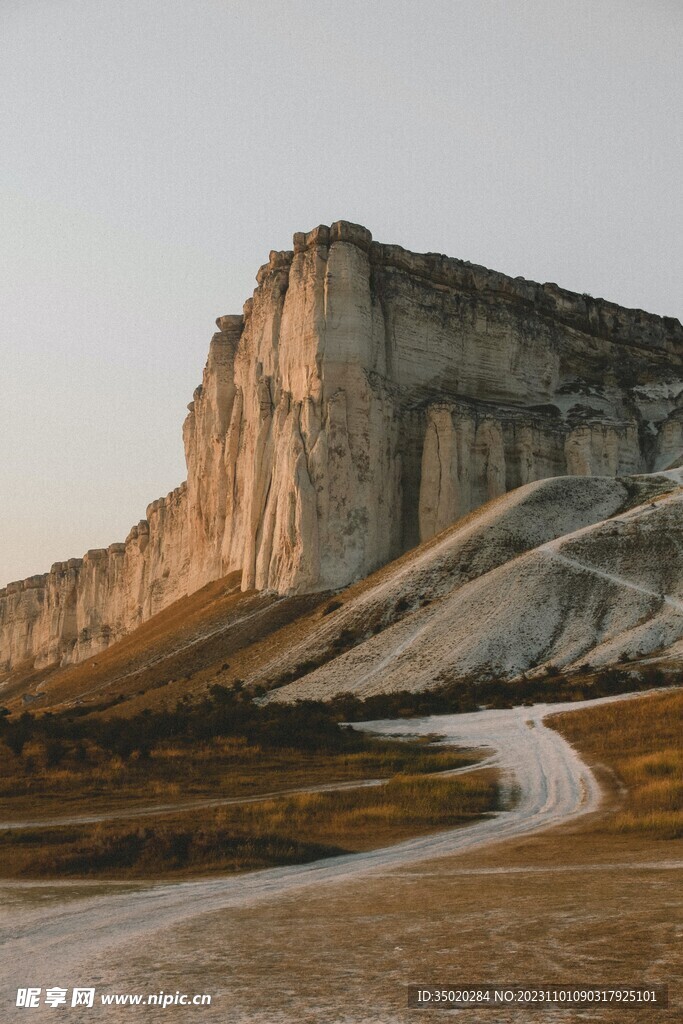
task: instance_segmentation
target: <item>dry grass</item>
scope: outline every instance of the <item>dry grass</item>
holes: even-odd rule
[[[595,828],[615,833],[634,834],[661,839],[683,838],[683,691],[648,695],[644,697],[555,716],[547,722],[559,730],[590,762],[605,765],[613,771],[625,790],[623,806],[615,813],[604,818]]]
[[[330,753],[289,750],[265,750],[238,737],[224,738],[184,747],[171,743],[160,746],[147,759],[136,756],[124,759],[88,744],[86,761],[78,761],[71,750],[58,766],[49,767],[43,742],[27,743],[21,756],[15,756],[3,746],[0,761],[0,796],[3,819],[10,821],[133,808],[160,801],[249,796],[326,783],[390,777],[398,772],[431,773],[466,766],[476,761],[476,753],[426,747],[422,744],[376,742],[371,750],[340,753]]]
[[[135,714],[143,708],[171,704],[188,694],[202,694],[212,682],[230,683],[236,678],[246,678],[263,659],[265,652],[282,644],[284,636],[293,639],[319,628],[321,609],[329,595],[319,594],[278,599],[271,595],[240,591],[240,573],[233,573],[177,601],[107,648],[82,662],[61,668],[55,664],[37,672],[27,663],[0,680],[0,702],[16,712],[24,710],[23,695],[32,698],[31,710],[55,710],[69,707],[96,707],[104,701],[114,707],[114,713]]]
[[[304,794],[158,819],[142,819],[132,826],[120,823],[24,830],[0,834],[0,859],[5,877],[157,877],[251,870],[275,865],[301,863],[341,853],[377,848],[410,837],[471,822],[499,806],[498,788],[494,772],[484,771],[454,777],[396,776],[385,785],[338,792]]]

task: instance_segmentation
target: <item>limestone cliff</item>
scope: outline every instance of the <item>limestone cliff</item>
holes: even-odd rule
[[[489,499],[533,480],[562,475],[619,475],[665,468],[679,460],[683,451],[683,327],[676,321],[497,273],[443,255],[419,255],[373,241],[368,230],[343,221],[294,236],[294,251],[272,252],[241,315],[219,317],[201,386],[196,390],[183,428],[188,482],[147,509],[147,516],[122,543],[52,567],[50,572],[0,590],[0,670],[30,659],[39,665],[81,659],[95,653],[174,600],[235,569],[242,570],[243,588],[271,589],[282,593],[334,589],[366,574]]]

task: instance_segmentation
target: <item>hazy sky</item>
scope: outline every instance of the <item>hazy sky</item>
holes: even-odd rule
[[[377,239],[420,251],[437,251],[666,315],[683,316],[682,0],[241,0],[0,0],[0,302],[0,583],[49,569],[51,563],[124,538],[149,503],[185,478],[180,425],[201,373],[216,315],[240,311],[271,248],[290,248],[292,233],[341,218],[364,223]]]

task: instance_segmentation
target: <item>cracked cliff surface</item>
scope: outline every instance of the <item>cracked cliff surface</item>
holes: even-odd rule
[[[178,598],[237,569],[244,588],[295,594],[339,588],[364,576],[483,503],[525,483],[556,476],[616,476],[655,471],[677,463],[683,451],[683,329],[680,322],[501,274],[441,255],[421,255],[374,242],[366,229],[342,221],[294,237],[293,251],[272,252],[241,315],[219,317],[201,385],[196,391],[183,429],[188,482],[153,505],[125,542],[55,566],[47,573],[0,590],[0,671],[30,660],[38,666],[76,661],[99,651]]]

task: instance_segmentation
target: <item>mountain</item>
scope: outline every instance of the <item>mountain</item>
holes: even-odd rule
[[[188,475],[186,483],[148,507],[147,518],[132,529],[126,541],[53,566],[49,573],[10,584],[0,592],[0,673],[78,662],[104,649],[176,601],[235,571],[243,589],[289,596],[336,590],[367,576],[488,501],[532,482],[552,478],[619,477],[655,472],[677,463],[683,449],[683,329],[680,322],[501,274],[438,254],[421,255],[373,241],[367,229],[341,221],[294,236],[293,251],[272,252],[241,315],[219,317],[201,384],[195,392],[183,430]]]
[[[457,690],[489,680],[513,682],[559,674],[584,677],[618,665],[623,674],[675,669],[683,652],[683,470],[627,478],[567,477],[532,482],[492,501],[363,580],[335,593],[284,596],[240,589],[240,574],[234,573],[179,600],[103,652],[78,664],[12,673],[2,692],[3,703],[36,702],[38,708],[80,706],[81,710],[114,707],[128,714],[204,694],[211,684],[245,685],[268,700],[329,699],[346,692],[366,697],[381,693],[428,690],[453,683]]]

